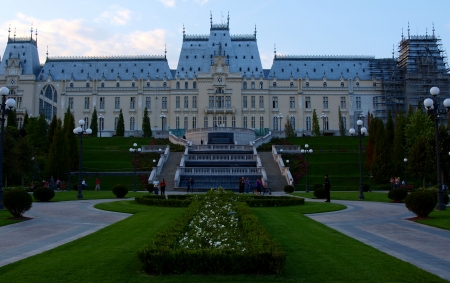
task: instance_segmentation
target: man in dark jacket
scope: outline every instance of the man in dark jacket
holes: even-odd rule
[[[324,189],[325,187],[326,197],[327,200],[324,202],[330,202],[330,181],[327,174],[326,176],[325,174]]]

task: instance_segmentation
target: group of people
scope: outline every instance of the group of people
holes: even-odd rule
[[[161,195],[165,195],[165,190],[167,185],[164,178],[160,179],[162,180],[160,182],[157,177],[156,177],[154,181],[153,182],[154,188],[154,192],[157,196],[159,190]]]
[[[252,185],[251,187],[250,181],[248,177],[246,179],[243,177],[239,179],[239,193],[250,193],[251,191]],[[261,179],[258,178],[255,184],[255,189],[253,192],[257,194],[261,194],[262,192],[263,184],[261,180]]]
[[[405,183],[405,181],[401,182],[401,181],[400,177],[391,177],[390,180],[391,188],[398,188],[401,186],[399,185],[404,185]]]
[[[41,182],[41,186],[44,187],[50,188],[53,190],[58,190],[56,191],[65,190],[66,186],[64,182],[60,182],[62,181],[58,178],[57,177],[56,181],[52,175],[49,180],[44,180]],[[33,182],[31,182],[30,185],[30,189],[33,190],[37,188],[39,186]]]

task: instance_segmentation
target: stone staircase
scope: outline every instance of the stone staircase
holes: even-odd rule
[[[286,178],[281,173],[277,163],[274,161],[273,157],[272,152],[258,152],[262,165],[265,169],[267,175],[268,183],[268,187],[273,191],[282,191],[284,190],[284,186],[288,185]]]
[[[166,191],[170,190],[174,190],[174,179],[177,168],[179,165],[182,157],[184,153],[182,152],[171,152],[168,159],[164,165],[158,178],[160,181],[163,177],[164,178],[167,184]]]

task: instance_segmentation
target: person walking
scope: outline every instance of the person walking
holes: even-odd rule
[[[50,187],[53,191],[55,189],[54,184],[55,181],[53,176],[51,176],[50,181]]]
[[[194,188],[194,179],[191,177],[189,180],[191,192],[193,192]]]
[[[262,183],[260,179],[258,178],[256,182],[256,186],[255,184],[256,190],[256,194],[259,195],[261,194]]]
[[[56,187],[57,191],[60,191],[61,183],[60,179],[58,178],[57,177],[56,183]]]
[[[160,185],[161,195],[165,195],[166,182],[165,181],[163,177],[161,181],[160,180]]]
[[[87,189],[87,185],[85,179],[83,179],[81,186],[82,186],[82,190],[86,190]]]
[[[245,180],[243,176],[239,181],[239,193],[244,193],[245,184]]]
[[[97,176],[96,181],[95,191],[98,191],[96,190],[100,191],[100,180]]]
[[[159,189],[160,183],[157,177],[156,176],[153,182],[154,188],[154,194],[157,195],[159,194]]]
[[[245,181],[245,193],[249,193],[250,191],[250,182],[248,176]]]
[[[324,187],[325,189],[326,195],[326,199],[328,199],[324,202],[330,202],[330,186],[331,188],[330,181],[328,175],[325,175]]]

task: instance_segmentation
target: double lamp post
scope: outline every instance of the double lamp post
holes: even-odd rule
[[[356,131],[358,131],[357,132],[359,139],[359,167],[360,171],[359,190],[359,200],[363,200],[364,199],[363,188],[362,165],[362,137],[367,133],[367,129],[363,126],[363,120],[365,116],[361,114],[358,117],[357,123],[358,129],[356,130],[354,128],[349,129],[349,134],[354,135]]]
[[[134,153],[134,183],[133,192],[135,192],[137,191],[136,186],[136,153],[140,153],[141,152],[141,148],[137,148],[137,143],[134,143],[132,148],[129,149],[130,153]]]
[[[82,148],[82,144],[83,134],[91,135],[92,131],[90,128],[84,130],[85,121],[83,120],[79,120],[79,122],[80,126],[74,129],[73,132],[74,134],[78,135],[78,136],[80,140],[79,162],[79,168],[78,187],[78,193],[77,197],[78,199],[82,199],[83,198],[82,191],[82,155],[83,151]]]

